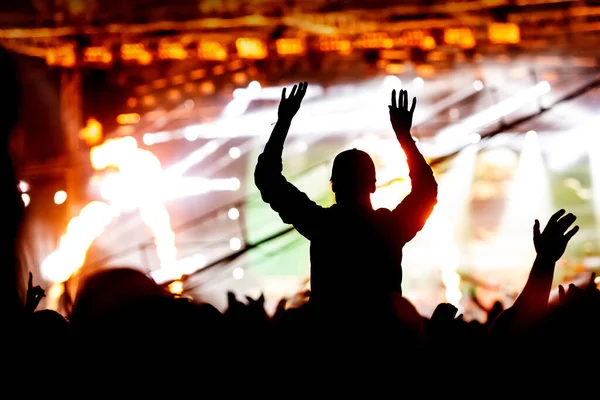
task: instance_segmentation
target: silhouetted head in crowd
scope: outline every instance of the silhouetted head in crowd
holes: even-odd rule
[[[140,271],[127,268],[115,268],[101,271],[84,280],[76,294],[71,319],[74,324],[80,324],[86,321],[98,321],[111,314],[125,305],[147,299],[158,298],[165,296],[164,290],[149,277]]]
[[[351,149],[339,153],[334,160],[331,177],[332,189],[335,194],[337,204],[344,205],[371,207],[370,196],[376,189],[376,172],[374,163],[370,156],[365,152],[357,149]]]
[[[41,310],[33,313],[30,318],[29,323],[29,332],[41,339],[47,340],[66,339],[68,334],[69,325],[67,320],[58,312],[51,310]]]

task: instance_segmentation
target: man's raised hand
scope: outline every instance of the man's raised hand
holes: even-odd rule
[[[578,231],[580,227],[576,226],[569,230],[571,226],[577,218],[572,214],[565,215],[565,210],[561,210],[552,215],[542,233],[540,230],[540,222],[535,220],[533,231],[535,249],[538,255],[552,262],[558,261],[564,253],[567,245],[570,240]]]
[[[410,110],[408,106],[408,94],[406,90],[399,90],[398,99],[396,99],[396,90],[393,90],[391,96],[391,105],[389,105],[390,119],[393,128],[396,134],[409,134],[412,126],[414,112],[416,105],[416,96],[412,101]]]
[[[44,290],[39,286],[33,286],[33,277],[31,271],[29,274],[27,295],[26,298],[26,303],[25,307],[27,311],[33,313],[37,308],[42,299],[46,296]]]
[[[294,85],[290,94],[286,99],[286,88],[283,88],[282,93],[281,100],[279,105],[278,114],[278,118],[281,119],[291,120],[296,114],[300,108],[303,99],[305,95],[307,90],[308,84],[307,82],[301,82],[300,84]]]

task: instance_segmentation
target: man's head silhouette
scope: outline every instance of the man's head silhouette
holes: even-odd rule
[[[332,189],[336,196],[336,202],[339,204],[358,203],[363,204],[370,203],[370,194],[374,193],[376,189],[376,172],[374,163],[370,156],[365,152],[357,149],[351,149],[342,152],[336,156],[333,165],[331,179]]]

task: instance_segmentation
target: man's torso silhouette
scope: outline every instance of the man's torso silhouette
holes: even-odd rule
[[[311,302],[318,310],[326,312],[348,307],[355,311],[361,309],[369,313],[378,310],[383,311],[390,308],[392,294],[401,292],[402,272],[401,267],[403,246],[421,230],[435,203],[435,195],[432,202],[423,201],[423,191],[431,189],[414,187],[411,194],[394,210],[347,206],[338,204],[325,208],[318,205],[285,179],[282,173],[282,163],[280,155],[266,152],[259,157],[255,173],[255,181],[264,201],[279,214],[284,223],[292,224],[304,237],[310,240],[311,282]],[[415,181],[418,174],[423,171],[411,171],[411,180]],[[423,170],[431,175],[431,169],[427,165]]]

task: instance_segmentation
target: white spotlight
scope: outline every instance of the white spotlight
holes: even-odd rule
[[[60,205],[64,203],[67,199],[67,194],[65,191],[61,190],[59,191],[57,191],[54,196],[54,202],[56,205]]]
[[[156,141],[155,138],[154,134],[150,133],[145,133],[147,134],[144,134],[142,139],[144,144],[148,146],[154,145]]]
[[[477,91],[481,91],[484,87],[483,81],[477,80],[473,82],[473,89]]]
[[[244,276],[244,271],[242,268],[238,267],[237,267],[233,270],[232,274],[234,278],[234,279],[239,280],[243,278]]]
[[[416,89],[420,89],[423,88],[424,84],[424,80],[420,77],[415,77],[413,80],[413,85]]]
[[[18,187],[22,193],[26,193],[29,191],[30,187],[28,183],[24,181],[19,181]]]
[[[236,220],[239,218],[240,214],[239,210],[238,209],[234,207],[235,208],[230,208],[228,212],[228,217],[232,220]]]
[[[236,251],[240,250],[242,246],[242,242],[241,241],[239,238],[231,238],[229,244],[230,244],[230,248],[234,251]]]
[[[233,159],[238,159],[241,155],[241,150],[237,147],[231,147],[229,151],[229,156]]]
[[[394,75],[389,75],[385,77],[383,81],[383,85],[386,91],[390,91],[392,90],[401,88],[402,84],[402,83],[401,79]]]
[[[186,140],[191,141],[195,141],[197,138],[198,140],[198,135],[195,131],[190,129],[186,129],[184,133],[184,136]]]

